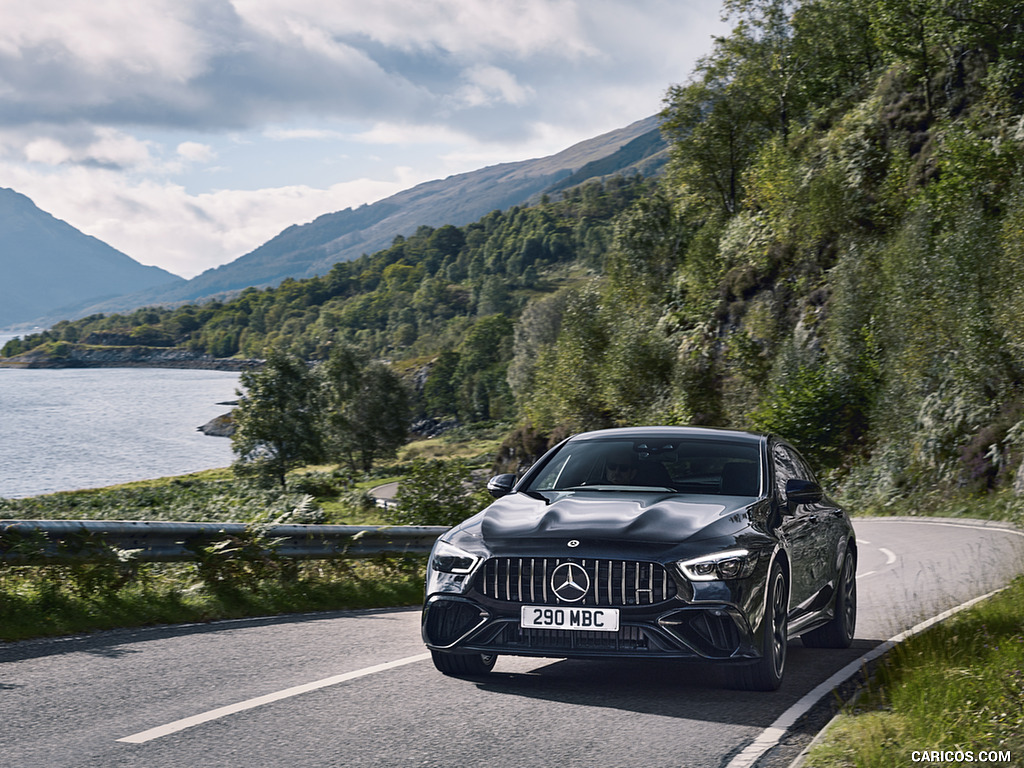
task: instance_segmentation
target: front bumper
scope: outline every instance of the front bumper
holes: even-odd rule
[[[755,638],[756,630],[734,604],[722,603],[679,604],[679,600],[656,606],[620,608],[620,626],[618,632],[524,628],[520,626],[519,611],[521,604],[490,601],[479,597],[438,594],[427,599],[422,616],[422,636],[429,649],[457,653],[490,653],[514,655],[568,658],[668,658],[698,660],[735,660],[758,658],[760,645]]]

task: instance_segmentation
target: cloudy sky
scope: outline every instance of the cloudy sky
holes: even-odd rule
[[[422,182],[499,163],[543,156],[656,113],[668,85],[687,81],[696,59],[710,51],[712,35],[725,33],[718,0],[132,0],[0,0],[0,184],[30,197],[40,208],[140,260],[188,277],[243,255],[290,225],[307,222],[321,214],[377,200]]]

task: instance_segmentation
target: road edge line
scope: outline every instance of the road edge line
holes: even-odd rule
[[[402,666],[431,658],[428,652],[372,666],[286,689],[215,709],[121,738],[115,740],[122,743],[141,744],[214,720],[281,700]]]
[[[777,744],[793,725],[826,695],[853,676],[867,664],[875,660],[891,650],[902,641],[927,629],[978,603],[990,598],[1006,589],[1002,587],[935,615],[892,637],[851,662],[814,688],[783,713],[750,744],[727,764],[726,768],[751,768],[760,757]],[[789,767],[795,768],[803,758],[810,744]],[[824,733],[831,721],[818,734]]]
[[[778,744],[792,726],[827,694],[852,677],[864,666],[888,652],[900,642],[1003,591],[1008,587],[1001,587],[938,614],[892,637],[851,662],[814,688],[784,712],[749,745],[732,758],[725,768],[753,768],[757,760]],[[983,525],[969,525],[970,520],[930,517],[896,516],[860,518],[866,520],[888,520],[906,522],[921,522],[961,527],[998,529],[1024,537],[1024,532],[1012,524],[988,525],[983,524],[1003,521],[979,521]],[[789,768],[799,768],[810,747],[819,740],[835,719],[834,716],[791,763]]]

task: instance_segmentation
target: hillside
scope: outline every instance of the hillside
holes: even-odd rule
[[[121,252],[41,210],[28,198],[12,190],[0,189],[0,327],[31,323],[47,315],[60,315],[62,308],[153,287],[183,284],[183,279],[159,268],[140,264]]]
[[[686,82],[669,88],[661,124],[671,159],[655,180],[611,177],[455,226],[423,227],[372,254],[337,263],[320,277],[284,282],[274,290],[247,290],[229,301],[67,323],[4,347],[6,356],[61,342],[113,343],[137,333],[208,354],[259,357],[271,347],[316,360],[347,344],[389,361],[408,378],[419,418],[514,423],[507,450],[520,460],[567,432],[617,425],[653,423],[729,426],[778,432],[793,441],[838,487],[851,508],[886,510],[894,500],[1011,488],[1024,493],[1024,97],[1024,19],[1010,0],[975,4],[968,19],[960,3],[909,4],[886,0],[733,3],[737,24]],[[1017,496],[1010,517],[1024,521],[1024,495]]]
[[[286,278],[305,278],[328,273],[333,264],[386,248],[398,236],[409,236],[420,226],[465,225],[493,210],[502,210],[536,199],[549,190],[561,190],[584,181],[619,174],[657,174],[667,157],[666,145],[660,136],[657,117],[651,117],[619,130],[580,143],[549,157],[499,165],[424,183],[372,204],[323,215],[308,224],[291,226],[266,243],[230,263],[205,272],[187,282],[159,290],[151,290],[81,309],[78,314],[125,310],[149,304],[178,303],[228,295],[251,286],[260,287],[276,285]]]

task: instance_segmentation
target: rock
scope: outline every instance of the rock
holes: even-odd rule
[[[216,417],[205,424],[196,428],[197,430],[209,436],[220,437],[231,437],[236,430],[236,426],[233,420],[233,414],[230,412]]]

